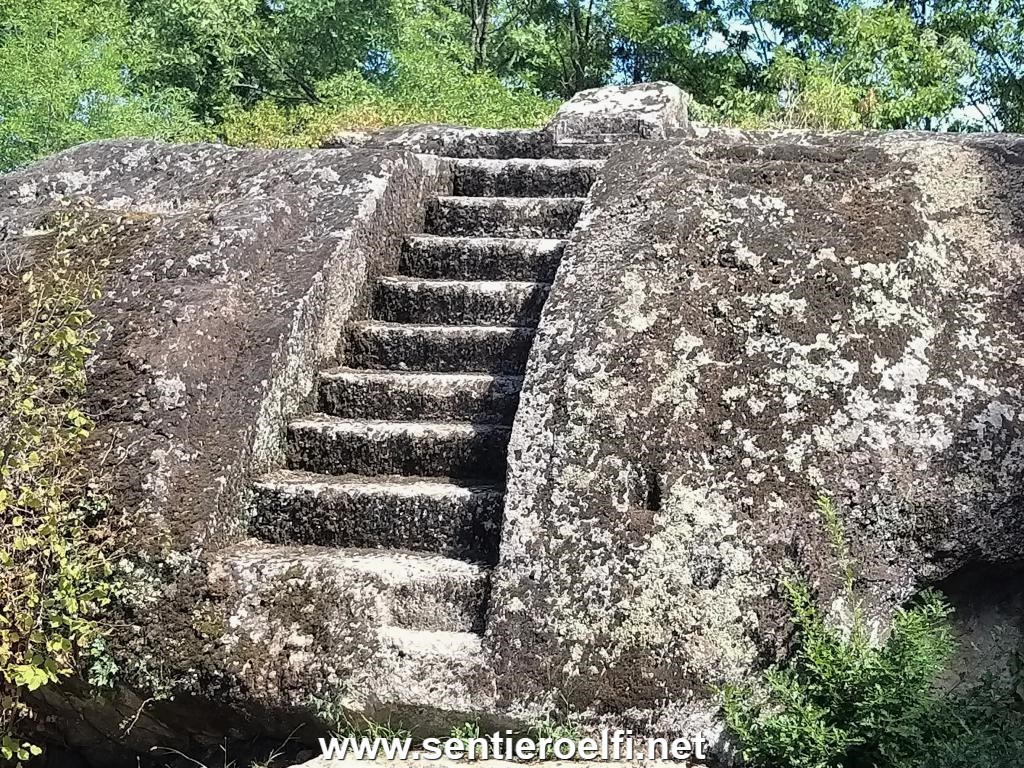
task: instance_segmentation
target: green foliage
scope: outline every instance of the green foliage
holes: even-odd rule
[[[466,741],[481,737],[480,723],[467,721],[452,728],[450,734],[450,738]]]
[[[377,129],[385,126],[415,123],[448,123],[490,128],[531,127],[548,120],[558,105],[525,88],[510,89],[491,71],[471,71],[473,55],[466,42],[466,21],[446,7],[434,5],[413,17],[406,18],[395,41],[395,50],[378,72],[370,75],[351,69],[316,83],[319,103],[294,105],[265,100],[248,107],[237,101],[226,109],[219,131],[228,143],[241,146],[284,147],[316,146],[339,131]]]
[[[975,66],[966,82],[964,106],[969,107],[965,116],[953,125],[963,129],[983,128],[990,130],[1024,131],[1024,10],[1018,0],[942,0],[921,6],[915,15],[927,17],[930,25],[940,37],[957,37],[965,41],[976,55]]]
[[[1001,688],[994,680],[959,692],[947,693],[936,683],[957,650],[950,628],[951,606],[938,592],[926,591],[908,608],[898,611],[884,641],[876,642],[854,590],[855,572],[837,512],[831,502],[824,499],[818,504],[837,554],[839,571],[851,611],[847,629],[833,625],[823,616],[806,584],[796,581],[785,582],[798,639],[797,649],[786,665],[770,668],[754,685],[726,687],[723,695],[726,720],[748,764],[755,768],[943,768],[986,768],[1019,763],[1024,756],[1024,708],[1019,694],[1021,677],[1015,675],[1015,686]]]
[[[100,629],[94,618],[110,597],[110,569],[103,548],[103,529],[95,523],[103,514],[104,498],[89,484],[78,454],[94,426],[79,404],[86,382],[86,363],[96,339],[87,303],[97,297],[99,263],[82,267],[73,261],[71,246],[83,246],[105,236],[102,228],[82,229],[71,216],[60,216],[51,233],[37,236],[52,239],[52,245],[29,270],[8,278],[0,291],[7,301],[0,312],[0,656],[0,755],[6,760],[26,760],[36,749],[16,736],[18,724],[28,713],[22,694],[59,681],[73,672],[78,654],[100,639]]]
[[[777,54],[767,70],[767,78],[785,95],[780,106],[788,124],[819,128],[894,128],[920,126],[928,117],[946,114],[963,100],[963,87],[960,81],[973,64],[973,55],[963,40],[957,37],[940,39],[934,30],[918,27],[904,10],[884,5],[875,7],[856,7],[835,12],[831,39],[822,51],[814,51],[802,59],[788,52]]]
[[[146,63],[140,52],[131,45],[126,34],[130,23],[120,0],[36,0],[30,3],[0,2],[0,128],[0,172],[77,143],[93,139],[129,136],[179,138],[194,135],[180,93],[143,86],[135,79]]]
[[[455,24],[447,13],[423,14],[406,23],[395,54],[393,67],[379,80],[381,92],[388,98],[427,122],[450,122],[483,127],[530,127],[546,121],[555,111],[559,102],[539,97],[539,91],[528,88],[510,88],[491,72],[474,72],[470,70],[470,52],[462,41],[461,26]]]
[[[102,635],[96,635],[93,640],[88,650],[90,662],[87,672],[87,680],[91,686],[98,689],[107,688],[112,688],[121,668],[108,650],[105,639]]]
[[[867,627],[858,621],[848,633],[829,625],[819,613],[807,588],[791,582],[787,586],[801,645],[786,669],[770,669],[765,675],[760,689],[728,689],[725,702],[728,723],[744,747],[744,753],[754,766],[788,766],[808,768],[831,766],[894,765],[923,740],[927,713],[935,708],[936,696],[932,683],[954,651],[947,623],[950,608],[938,594],[926,593],[916,605],[896,615],[888,640],[878,646],[872,643]]]
[[[567,98],[579,91],[600,85],[608,81],[613,72],[615,34],[610,2],[606,0],[565,0],[565,2],[510,3],[514,12],[518,12],[521,21],[509,31],[510,55],[514,57],[512,65],[522,80],[541,92]]]
[[[411,738],[411,730],[401,723],[389,719],[385,721],[377,721],[357,712],[346,709],[340,695],[315,695],[309,698],[309,706],[321,722],[334,736],[375,739],[400,739]]]
[[[746,68],[743,61],[733,51],[712,49],[715,38],[724,39],[731,33],[728,15],[710,3],[689,4],[666,0],[611,0],[610,11],[615,31],[614,66],[624,80],[631,82],[666,80],[674,82],[702,103],[711,103],[723,95],[725,84],[735,85],[745,82]]]
[[[705,119],[744,127],[859,128],[1019,128],[1024,114],[1024,9],[1011,0],[923,0],[919,3],[820,0],[431,0],[42,0],[0,5],[0,70],[9,73],[0,84],[0,170],[90,138],[138,135],[175,139],[212,138],[253,146],[310,146],[338,131],[417,122],[447,122],[493,127],[530,127],[547,119],[558,101],[582,89],[608,83],[671,79],[707,106]]]
[[[450,738],[458,740],[462,743],[464,749],[469,760],[481,759],[483,757],[482,750],[482,746],[479,740],[483,738],[479,723],[467,721],[452,728],[449,735]]]
[[[467,74],[451,63],[414,52],[399,55],[394,73],[384,85],[372,84],[356,73],[340,76],[320,85],[323,104],[286,107],[264,100],[248,110],[237,106],[228,111],[219,130],[229,144],[242,146],[281,147],[316,146],[339,131],[375,129],[392,125],[423,123],[449,123],[488,128],[530,127],[543,123],[554,113],[557,103],[543,99],[528,91],[510,91],[488,72]]]
[[[758,0],[750,9],[788,43],[766,53],[751,84],[742,89],[729,84],[713,102],[720,120],[746,127],[786,127],[826,129],[937,127],[939,118],[948,114],[964,101],[976,57],[964,36],[940,33],[932,22],[919,24],[905,7],[889,4],[857,4],[843,6],[822,0],[811,4],[786,0]]]
[[[320,103],[319,82],[336,74],[361,67],[374,47],[386,46],[393,34],[396,5],[388,0],[286,0],[261,2],[240,2],[236,0],[131,0],[140,39],[153,51],[154,64],[149,77],[158,86],[182,89],[193,95],[193,106],[200,117],[211,122],[218,118],[222,109],[236,100],[247,106],[267,97],[283,103]]]
[[[549,713],[542,719],[537,720],[531,724],[528,730],[529,735],[536,740],[545,739],[557,740],[562,739],[567,739],[578,742],[583,736],[583,731],[576,716],[570,716],[562,720]]]
[[[357,738],[389,740],[402,740],[412,738],[412,731],[400,723],[396,723],[391,720],[383,721],[377,721],[361,716],[345,716],[342,720],[338,733],[342,735]]]

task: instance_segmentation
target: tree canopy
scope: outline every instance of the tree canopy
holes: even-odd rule
[[[492,126],[534,125],[546,119],[561,100],[582,89],[610,83],[670,80],[694,96],[702,119],[751,127],[782,125],[819,128],[915,128],[933,130],[1021,130],[1024,116],[1024,2],[1020,0],[33,0],[0,0],[0,168],[8,168],[89,138],[136,135],[170,138],[214,138],[241,144],[309,145],[333,130],[404,122],[443,121]]]

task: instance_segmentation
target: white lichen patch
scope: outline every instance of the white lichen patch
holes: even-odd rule
[[[154,384],[159,394],[159,403],[161,407],[167,410],[173,410],[184,405],[186,397],[187,387],[184,381],[179,376],[167,376],[161,375],[154,378]]]
[[[655,405],[670,403],[674,410],[674,418],[682,420],[690,417],[699,406],[699,399],[697,389],[704,368],[714,362],[712,357],[703,346],[701,338],[685,332],[677,336],[673,344],[673,358],[661,380],[651,393],[651,403]]]
[[[629,329],[635,333],[642,333],[655,325],[659,318],[659,312],[655,310],[645,311],[644,307],[652,290],[640,272],[632,271],[622,275],[622,290],[626,297],[625,301],[615,308],[615,325]]]
[[[661,511],[655,516],[654,531],[634,576],[634,588],[620,606],[628,611],[626,621],[613,631],[613,641],[629,651],[643,650],[656,657],[671,650],[682,653],[690,670],[711,680],[733,679],[757,654],[749,632],[755,628],[747,606],[771,587],[753,573],[754,556],[738,535],[735,504],[722,494],[705,488],[692,488],[680,480],[669,489]]]
[[[782,198],[772,195],[758,194],[754,193],[743,197],[735,197],[728,200],[730,206],[741,211],[752,211],[759,215],[760,220],[769,222],[791,221],[794,215],[793,211]]]
[[[907,265],[897,262],[865,263],[854,266],[851,270],[851,278],[857,282],[853,295],[861,301],[854,305],[852,319],[858,326],[865,323],[872,323],[883,329],[896,325],[911,325],[918,328],[926,327],[928,321],[923,312],[917,308],[912,300],[912,291],[915,283],[911,276],[905,273]]]

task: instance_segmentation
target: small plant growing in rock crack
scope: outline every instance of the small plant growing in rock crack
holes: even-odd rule
[[[528,734],[536,740],[545,739],[557,740],[566,739],[573,741],[580,741],[583,737],[583,730],[575,718],[571,716],[565,719],[558,719],[549,713],[542,719],[534,721],[528,729]]]
[[[848,630],[831,625],[821,613],[808,586],[799,579],[784,582],[799,640],[797,650],[787,664],[769,669],[754,684],[728,687],[723,691],[726,722],[740,748],[746,764],[755,768],[960,768],[998,768],[1021,764],[1024,759],[1024,704],[1019,669],[1012,685],[1000,687],[993,680],[962,691],[944,691],[935,682],[957,651],[950,627],[951,607],[944,597],[935,591],[924,591],[910,606],[897,612],[884,643],[874,642],[855,590],[856,574],[837,509],[829,499],[817,502],[836,555],[852,615]]]
[[[473,738],[481,738],[481,732],[479,723],[466,721],[467,722],[454,726],[450,732],[450,737],[454,739],[465,740]]]
[[[342,717],[339,735],[359,738],[389,740],[399,740],[412,738],[412,731],[400,723],[392,722],[390,718],[386,721],[375,721],[363,715],[347,715]]]
[[[88,303],[98,297],[101,262],[82,264],[75,255],[96,245],[106,234],[104,227],[66,210],[53,218],[51,231],[38,236],[47,244],[30,267],[12,270],[0,280],[0,472],[0,756],[5,762],[22,763],[41,752],[25,735],[32,714],[24,695],[65,678],[75,670],[77,657],[102,635],[95,616],[109,600],[111,571],[104,550],[103,518],[106,502],[96,485],[90,483],[78,454],[94,426],[80,405],[86,384],[86,363],[96,339]]]
[[[483,738],[479,723],[467,721],[452,728],[449,735],[451,739],[455,739],[462,743],[465,751],[467,760],[472,761],[482,756],[479,754],[481,747],[479,740]]]
[[[311,696],[308,703],[317,716],[333,735],[339,737],[395,739],[411,738],[411,730],[398,723],[394,723],[389,719],[383,722],[374,720],[364,715],[347,710],[341,702],[340,696],[325,697],[319,696]]]

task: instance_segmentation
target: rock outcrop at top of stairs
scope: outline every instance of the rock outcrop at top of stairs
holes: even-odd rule
[[[18,270],[44,252],[51,213],[71,205],[118,224],[97,313],[103,337],[90,368],[90,409],[100,417],[92,461],[125,519],[118,575],[129,585],[108,644],[119,669],[115,689],[98,697],[74,684],[40,693],[63,739],[101,765],[131,764],[155,745],[195,754],[255,736],[317,738],[339,715],[399,720],[425,734],[467,721],[518,728],[552,716],[557,701],[592,720],[667,733],[717,727],[713,689],[783,655],[790,634],[779,579],[799,571],[841,615],[832,553],[814,506],[828,492],[842,509],[873,617],[882,619],[921,586],[946,585],[967,619],[997,615],[1007,592],[988,586],[1019,566],[1024,543],[1022,403],[1024,143],[1019,137],[954,137],[913,134],[742,133],[689,126],[682,93],[663,85],[580,94],[545,130],[504,132],[429,125],[340,138],[323,151],[266,151],[130,142],[90,143],[0,179],[0,268]]]

